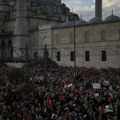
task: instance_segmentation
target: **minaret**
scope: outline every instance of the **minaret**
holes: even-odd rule
[[[102,18],[102,0],[95,0],[95,17],[103,19]]]
[[[23,50],[25,54],[26,43],[27,44],[28,44],[29,38],[28,31],[28,27],[26,15],[26,0],[17,0],[16,7],[16,11],[17,9],[16,14],[16,21],[14,29],[14,37],[13,44],[13,48],[15,52],[13,56],[16,57],[20,58],[24,58],[25,56],[22,52]],[[15,46],[15,50],[14,48]],[[21,49],[22,48],[24,49]]]

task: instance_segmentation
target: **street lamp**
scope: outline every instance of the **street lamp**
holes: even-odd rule
[[[44,83],[47,84],[47,45],[45,45],[44,52]]]
[[[73,27],[74,31],[74,82],[76,82],[76,78],[77,74],[76,71],[77,73],[76,68],[76,31],[75,26],[77,15],[76,14],[72,14],[74,15],[74,23]]]

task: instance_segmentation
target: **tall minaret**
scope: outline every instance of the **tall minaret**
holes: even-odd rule
[[[16,21],[14,29],[14,34],[13,47],[14,51],[15,51],[13,56],[15,57],[22,58],[26,56],[22,53],[22,52],[21,49],[22,48],[26,48],[26,44],[30,43],[27,41],[29,41],[28,28],[27,20],[26,15],[26,0],[17,0],[16,7],[16,11],[17,9],[16,14]],[[24,52],[25,50],[26,49],[22,49]],[[15,46],[15,50],[14,48]]]
[[[102,0],[95,0],[95,17],[101,18],[102,20]]]

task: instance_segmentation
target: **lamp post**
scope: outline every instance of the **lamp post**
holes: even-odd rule
[[[25,69],[26,75],[26,79],[28,82],[28,58],[29,60],[28,56],[29,58],[28,53],[28,44],[26,44],[26,50],[25,48],[26,52],[26,57],[25,55],[26,59],[26,71]]]
[[[77,77],[76,72],[76,31],[75,26],[76,18],[76,14],[74,14],[74,23],[73,27],[74,31],[74,82],[76,82],[76,75]]]
[[[45,45],[44,52],[44,83],[47,84],[47,45]]]

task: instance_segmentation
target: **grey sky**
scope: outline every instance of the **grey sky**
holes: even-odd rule
[[[85,20],[88,20],[96,15],[94,15],[95,4],[94,6],[95,0],[62,0],[62,2],[66,3],[67,6],[72,10],[80,15],[82,12],[82,15]],[[120,16],[120,0],[103,0],[103,20],[106,16],[111,15],[112,11],[113,8],[113,10],[115,15],[116,15]]]

